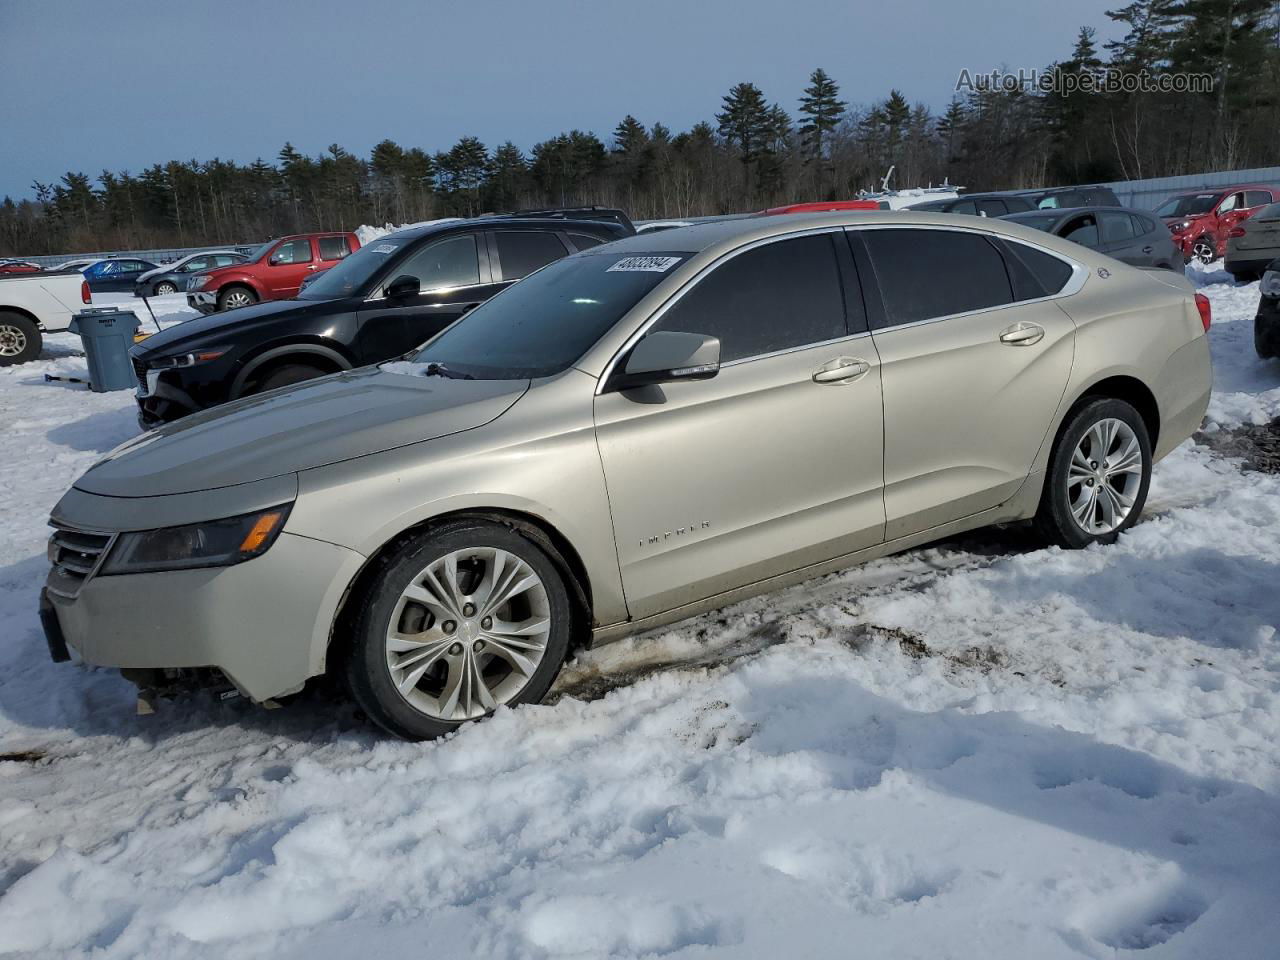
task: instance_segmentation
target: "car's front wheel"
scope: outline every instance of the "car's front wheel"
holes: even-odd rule
[[[219,310],[224,311],[248,306],[257,302],[257,295],[247,287],[239,286],[232,286],[222,291],[219,295],[217,301]]]
[[[1192,254],[1193,258],[1206,265],[1214,261],[1217,257],[1216,251],[1212,239],[1207,236],[1202,236],[1193,243]]]
[[[379,562],[355,619],[347,665],[347,679],[355,699],[371,718],[393,734],[410,739],[425,739],[448,733],[464,722],[486,716],[499,706],[539,701],[550,688],[565,657],[572,630],[573,607],[563,577],[547,553],[527,537],[501,524],[480,520],[462,520],[439,526],[407,542]]]
[[[162,281],[155,286],[155,295],[158,296],[172,295],[178,292],[175,284],[167,281]]]
[[[1110,543],[1137,521],[1145,503],[1151,477],[1152,455],[1148,431],[1140,415],[1130,404],[1117,399],[1105,398],[1090,400],[1075,410],[1060,432],[1053,448],[1035,524],[1048,540],[1066,548],[1081,548],[1093,543]]]

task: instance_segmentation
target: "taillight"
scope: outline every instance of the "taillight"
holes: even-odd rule
[[[1212,320],[1212,311],[1210,302],[1207,297],[1197,292],[1194,297],[1202,322],[1204,330],[1207,334],[1211,326]]]
[[[1230,230],[1228,234],[1228,238],[1239,238],[1246,235],[1246,230],[1242,227],[1237,226]]]
[[[91,304],[91,291],[87,280],[82,280],[81,291],[81,299],[84,304]]]

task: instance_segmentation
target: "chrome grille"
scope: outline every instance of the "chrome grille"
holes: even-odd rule
[[[49,591],[64,597],[73,598],[78,594],[84,583],[98,568],[112,539],[110,535],[94,533],[55,525],[55,531],[49,540],[48,556],[52,566],[46,585]]]
[[[147,387],[147,368],[145,363],[136,357],[131,357],[132,364],[139,386],[145,391]]]

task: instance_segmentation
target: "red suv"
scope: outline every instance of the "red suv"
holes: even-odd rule
[[[189,280],[187,299],[189,306],[207,314],[269,300],[285,300],[294,298],[307,275],[330,268],[360,247],[356,234],[339,232],[292,235],[270,241],[251,253],[247,261],[198,273]]]
[[[1204,190],[1170,197],[1154,213],[1162,218],[1172,233],[1175,244],[1181,251],[1185,262],[1195,258],[1205,264],[1225,255],[1228,233],[1236,225],[1280,197],[1280,189],[1265,185],[1248,184]]]

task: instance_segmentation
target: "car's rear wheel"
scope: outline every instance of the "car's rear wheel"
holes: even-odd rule
[[[241,286],[233,286],[222,291],[218,297],[218,310],[228,310],[248,306],[257,302],[257,296],[251,289]]]
[[[1141,416],[1130,404],[1117,399],[1104,398],[1087,401],[1072,413],[1055,442],[1035,523],[1046,539],[1066,548],[1081,548],[1093,543],[1110,543],[1139,519],[1150,484],[1152,457],[1149,435]]]
[[[1192,254],[1193,258],[1206,265],[1214,261],[1217,257],[1216,250],[1211,238],[1207,236],[1200,236],[1194,243],[1192,249]]]
[[[1266,321],[1261,313],[1255,317],[1254,335],[1255,351],[1261,359],[1280,357],[1280,323]]]
[[[382,561],[362,598],[347,662],[347,678],[354,697],[369,716],[388,731],[409,739],[425,739],[451,732],[462,723],[488,715],[500,706],[539,701],[551,686],[567,653],[574,610],[563,578],[552,559],[534,542],[501,524],[475,519],[448,523],[407,542]]]
[[[165,281],[158,283],[155,287],[155,295],[158,296],[172,295],[178,292],[176,285],[172,282]]]
[[[4,366],[25,363],[38,357],[42,347],[42,335],[37,325],[27,317],[12,312],[0,311],[0,366]]]
[[[298,363],[289,363],[275,368],[262,379],[254,392],[261,392],[286,386],[323,376],[328,372],[313,365]]]

